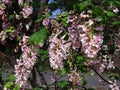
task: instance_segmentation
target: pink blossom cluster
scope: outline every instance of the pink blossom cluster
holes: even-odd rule
[[[99,60],[99,66],[97,67],[98,68],[98,71],[100,73],[104,72],[105,69],[109,69],[113,67],[114,68],[113,63],[111,62],[109,63],[109,60],[111,61],[111,58],[110,59],[107,59],[107,55],[102,55],[102,58]],[[111,63],[111,64],[110,64]]]
[[[49,58],[50,64],[53,69],[62,69],[63,68],[63,64],[62,60],[64,59],[68,59],[67,58],[69,55],[69,51],[71,44],[72,43],[68,41],[70,40],[64,40],[64,37],[66,36],[63,36],[59,38],[58,39],[58,35],[63,31],[57,30],[54,32],[53,32],[49,39],[50,44],[49,47]]]
[[[45,18],[42,23],[43,25],[47,27],[49,25],[50,19],[49,18]]]
[[[28,78],[33,67],[36,62],[37,57],[36,56],[36,52],[33,51],[34,47],[32,45],[31,47],[26,45],[28,42],[29,37],[27,36],[23,36],[23,41],[22,39],[23,43],[22,44],[24,45],[21,46],[22,54],[20,59],[17,59],[17,64],[15,66],[15,75],[16,79],[15,83],[19,85],[20,85],[20,87],[24,86],[25,85]]]
[[[98,52],[101,48],[100,48],[102,44],[103,40],[103,37],[101,33],[97,34],[91,35],[87,33],[82,34],[80,35],[82,46],[82,50],[87,56],[88,57],[92,58],[96,57]]]
[[[29,3],[33,1],[31,0],[26,0],[25,3],[24,2],[23,0],[18,0],[18,5],[22,5],[21,6],[23,5],[23,6],[22,9],[22,14],[24,18],[28,18],[33,12],[33,7],[29,5]],[[24,4],[28,4],[27,5],[25,5]]]
[[[18,0],[18,5],[23,5],[25,3],[26,4],[30,4],[28,3],[32,2],[32,0]]]
[[[119,8],[115,7],[117,6],[112,5],[107,8],[115,13],[119,13]]]
[[[109,80],[109,84],[110,82],[109,87],[111,90],[120,90],[120,88],[117,84],[117,82],[114,78],[113,80]]]
[[[33,7],[31,6],[27,6],[22,9],[22,13],[24,18],[29,18],[27,17],[33,13]]]
[[[94,21],[90,19],[88,21],[84,22],[84,24],[83,25],[79,25],[78,27],[80,30],[80,35],[79,35],[82,46],[81,50],[83,50],[81,51],[85,53],[87,57],[92,58],[96,57],[98,52],[101,48],[101,46],[103,42],[103,36],[101,32],[97,33],[93,33],[91,29],[91,27],[94,23]]]
[[[96,70],[100,73],[104,72],[105,69],[109,69],[107,70],[111,69],[115,69],[114,62],[112,59],[113,58],[107,55],[101,55],[97,58],[95,59],[97,60],[93,60],[89,62],[88,61],[88,66],[92,66],[92,67],[96,68]]]
[[[73,70],[69,75],[68,73],[69,81],[73,83],[73,85],[79,85],[80,83],[80,75],[75,71],[77,70]]]
[[[104,45],[102,46],[102,50],[103,50],[105,54],[100,53],[102,54],[98,57],[98,59],[100,63],[99,64],[98,71],[101,72],[102,72],[106,69],[115,69],[115,67],[113,57],[108,54],[109,49],[108,46],[109,45]],[[99,58],[101,55],[101,59]]]
[[[3,3],[6,4],[10,3],[10,0],[2,0]]]
[[[111,57],[110,57],[108,61],[107,69],[115,69],[114,62]]]
[[[18,0],[18,5],[22,5],[23,4],[23,0]]]
[[[78,32],[74,26],[74,25],[70,27],[68,27],[69,36],[72,42],[72,47],[75,51],[76,50],[79,48],[80,48],[81,44],[80,45],[79,34]]]
[[[103,27],[101,26],[94,26],[95,21],[96,22],[99,22],[100,20],[99,18],[95,18],[93,21],[91,18],[91,13],[93,12],[88,11],[88,14],[85,14],[85,12],[82,12],[82,13],[78,15],[79,14],[70,15],[68,19],[68,23],[70,23],[70,27],[68,27],[68,30],[70,38],[73,44],[72,45],[73,49],[75,49],[75,50],[79,48],[81,45],[81,51],[86,54],[87,57],[92,58],[96,57],[96,56],[98,52],[101,48],[101,47],[103,40],[103,33],[101,32],[103,29]],[[95,33],[94,30],[98,31],[98,33]]]
[[[68,22],[70,25],[68,28],[68,32],[70,39],[72,42],[72,47],[74,50],[78,50],[76,49],[80,48],[81,44],[80,45],[79,33],[80,35],[78,28],[77,30],[77,26],[79,22],[78,23],[79,19],[77,15],[71,15],[68,17]],[[70,12],[70,14],[74,13],[72,12]]]

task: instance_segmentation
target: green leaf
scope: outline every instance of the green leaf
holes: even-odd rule
[[[15,81],[15,79],[14,75],[10,75],[9,79],[12,81]]]
[[[44,42],[47,38],[48,37],[47,34],[48,34],[46,28],[42,27],[40,30],[34,33],[30,36],[29,42],[33,44],[35,44],[44,43]]]
[[[96,17],[101,16],[103,14],[103,10],[99,7],[95,7],[91,10],[93,11],[93,15]]]
[[[87,1],[82,1],[79,5],[81,11],[82,11],[87,8],[87,7],[92,5],[91,0],[85,0]]]
[[[43,16],[42,17],[36,20],[35,22],[37,22],[37,23],[42,21],[42,20],[46,18]]]
[[[4,31],[7,33],[12,33],[15,29],[15,27],[12,26],[8,29]]]
[[[84,86],[87,84],[86,79],[85,81],[84,77],[81,77],[81,85]]]
[[[62,72],[62,75],[66,74],[66,71],[64,67],[61,72]]]
[[[77,62],[83,61],[84,60],[83,56],[77,56]]]
[[[13,82],[7,82],[4,87],[9,88],[13,85]]]
[[[15,90],[20,90],[20,89],[19,85],[17,85],[12,89]]]
[[[67,20],[69,18],[65,17],[62,19],[62,21],[65,27],[69,26],[68,25]]]
[[[118,80],[119,79],[120,79],[118,74],[112,73],[109,75],[109,78],[114,78]]]
[[[44,59],[48,58],[49,57],[49,53],[48,50],[40,49],[36,50],[36,52],[38,52],[40,57]]]
[[[68,81],[64,80],[63,80],[58,83],[59,87],[64,88],[67,84],[68,86]]]
[[[14,14],[10,14],[12,15],[9,15],[8,19],[10,20],[15,18]]]
[[[39,54],[48,55],[49,54],[48,50],[39,49],[39,51],[38,49]]]
[[[120,21],[115,21],[111,24],[116,25],[120,25]]]
[[[111,11],[106,11],[106,13],[108,17],[113,17],[117,15],[113,12]]]
[[[35,21],[36,22],[40,22],[44,20],[46,18],[50,16],[50,13],[47,13],[43,16],[42,16]]]
[[[118,7],[120,7],[120,1],[114,0],[114,4]]]

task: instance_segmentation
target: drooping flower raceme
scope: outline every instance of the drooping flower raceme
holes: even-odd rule
[[[89,26],[83,25],[79,25],[80,31],[81,32],[79,38],[80,36],[81,45],[82,43],[82,49],[81,47],[82,52],[84,52],[85,53],[87,57],[93,58],[96,57],[98,52],[101,48],[101,46],[103,42],[103,35],[101,34],[104,34],[100,32],[98,33],[91,33],[91,30]],[[92,23],[88,21],[87,23],[90,23],[87,25],[90,25],[91,27]]]
[[[97,27],[99,26],[93,26],[95,21],[96,20],[92,20],[91,17],[91,12],[87,14],[85,14],[85,12],[80,13],[82,14],[73,14],[73,15],[71,14],[68,19],[68,23],[70,24],[68,28],[68,32],[71,40],[72,42],[72,47],[75,51],[76,50],[81,47],[81,51],[85,54],[86,54],[87,57],[92,58],[96,57],[97,54],[100,49],[101,46],[103,41],[103,36],[102,34],[104,33],[100,32],[104,29],[103,28],[102,26]],[[97,33],[93,33],[95,29],[97,31],[98,31]],[[99,22],[98,20],[95,22]]]
[[[82,51],[88,56],[86,57],[94,58],[97,54],[100,49],[100,45],[101,46],[103,41],[103,37],[102,34],[98,33],[100,34],[92,35],[90,38],[87,34],[87,33],[82,34],[84,35],[80,35],[82,46]]]
[[[53,69],[62,69],[63,68],[63,64],[62,60],[64,59],[68,59],[67,58],[69,55],[69,50],[71,45],[71,41],[70,43],[68,39],[67,42],[65,39],[64,41],[64,36],[60,38],[58,38],[58,35],[62,32],[60,30],[56,30],[55,34],[54,32],[53,32],[49,39],[50,44],[49,47],[49,58],[50,64]]]
[[[28,41],[29,37],[27,36],[23,36],[23,43],[21,44],[23,44],[21,48],[22,52],[21,58],[19,59],[17,59],[17,64],[15,66],[15,75],[16,79],[15,83],[19,85],[20,85],[20,87],[24,86],[25,85],[27,80],[34,65],[36,61],[37,57],[36,56],[36,52],[33,51],[33,48],[35,47],[31,46],[31,47],[26,45]]]

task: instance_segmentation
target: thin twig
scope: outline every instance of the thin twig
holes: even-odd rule
[[[98,73],[94,68],[92,68],[97,75],[103,80],[109,84],[113,84],[111,83],[104,78],[103,77],[103,76]]]

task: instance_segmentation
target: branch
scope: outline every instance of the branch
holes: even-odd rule
[[[44,75],[40,72],[37,66],[35,66],[36,69],[39,74],[39,75],[41,78],[41,84],[43,85],[47,85]]]
[[[33,66],[32,75],[32,80],[30,80],[30,82],[32,86],[32,88],[35,87],[36,83],[36,77],[35,68]]]
[[[92,68],[97,75],[103,80],[109,84],[113,84],[111,83],[104,78],[103,77],[103,76],[98,73],[94,68]]]

